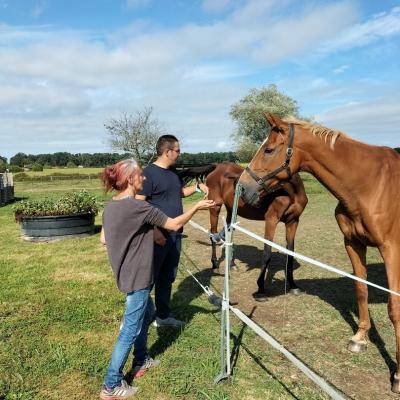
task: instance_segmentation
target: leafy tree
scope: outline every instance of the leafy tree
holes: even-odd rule
[[[70,161],[69,161],[66,166],[68,168],[76,168],[76,164],[74,162]]]
[[[269,131],[269,125],[265,118],[265,112],[274,114],[280,117],[285,117],[291,115],[295,117],[299,117],[297,101],[279,91],[276,85],[272,84],[260,89],[251,89],[247,95],[241,99],[231,107],[230,115],[235,123],[237,124],[237,128],[233,136],[237,146],[237,150],[243,155],[253,151],[258,148],[265,138]]]
[[[38,172],[43,171],[43,165],[42,165],[38,163],[34,163],[32,166],[32,171],[34,171]]]
[[[8,168],[9,172],[14,173],[22,172],[24,171],[23,168],[17,165],[9,165]]]
[[[0,173],[2,173],[6,172],[7,166],[6,161],[5,163],[4,158],[0,158]]]
[[[178,164],[199,164],[216,163],[220,163],[225,161],[229,161],[233,162],[237,161],[237,157],[235,152],[207,152],[205,153],[182,153],[178,160]]]
[[[109,143],[114,150],[130,153],[135,159],[145,164],[152,158],[155,152],[155,148],[158,137],[166,133],[157,120],[152,117],[152,107],[137,111],[133,114],[124,113],[118,118],[111,119],[104,125],[107,131],[109,138]]]
[[[68,162],[71,155],[70,153],[64,152],[57,152],[53,154],[52,159],[52,164],[55,166],[66,166]]]
[[[245,137],[240,139],[239,143],[236,150],[236,155],[239,161],[245,163],[247,163],[251,161],[259,147],[260,146],[255,143],[249,138]]]
[[[10,158],[10,164],[17,166],[22,167],[26,164],[28,164],[28,162],[27,155],[23,153],[20,152]]]

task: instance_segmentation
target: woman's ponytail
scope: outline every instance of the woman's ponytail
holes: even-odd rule
[[[102,181],[104,189],[106,193],[114,189],[114,190],[121,191],[126,189],[128,185],[128,181],[130,177],[134,174],[138,167],[138,163],[133,159],[126,159],[119,162],[110,166],[105,167],[101,176]]]

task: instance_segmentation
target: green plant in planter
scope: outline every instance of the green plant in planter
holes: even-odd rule
[[[83,191],[68,193],[55,200],[46,198],[39,201],[22,201],[12,207],[15,215],[16,221],[21,221],[24,217],[45,216],[70,215],[73,214],[90,214],[97,215],[98,211],[98,205],[95,197],[85,190],[81,190]]]

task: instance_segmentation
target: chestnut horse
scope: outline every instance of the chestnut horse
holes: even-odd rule
[[[309,172],[317,178],[339,201],[335,211],[336,220],[344,236],[344,244],[356,276],[367,279],[366,258],[367,246],[377,247],[385,263],[389,289],[396,292],[400,291],[400,204],[398,200],[400,195],[400,155],[391,148],[368,145],[352,139],[341,132],[320,126],[292,119],[281,119],[267,114],[267,119],[272,128],[270,133],[241,177],[240,182],[244,188],[243,196],[250,202],[256,202],[266,188],[272,188],[299,171]],[[366,348],[368,332],[371,326],[368,308],[368,285],[355,281],[355,287],[359,316],[358,330],[349,342],[349,351],[360,352]],[[395,328],[397,369],[393,377],[392,390],[400,394],[400,297],[390,293],[388,304],[388,314]],[[263,188],[254,180],[263,181]]]
[[[254,207],[245,203],[240,198],[238,206],[238,215],[247,219],[265,221],[265,239],[273,240],[276,228],[279,222],[285,223],[287,248],[293,251],[295,236],[300,216],[308,201],[301,178],[295,174],[290,182],[262,198]],[[218,229],[218,218],[222,205],[225,205],[227,212],[227,224],[231,221],[236,183],[244,169],[238,165],[233,163],[216,164],[215,169],[207,175],[206,184],[209,189],[208,198],[216,201],[216,207],[210,210],[212,254],[212,269],[218,269],[216,253],[216,242],[219,238]],[[257,282],[258,290],[253,296],[260,301],[266,298],[265,277],[271,258],[271,247],[265,244],[262,269]],[[298,293],[299,290],[293,279],[293,257],[289,256],[287,260],[286,276],[290,293]]]

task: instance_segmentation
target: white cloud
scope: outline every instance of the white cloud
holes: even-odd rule
[[[205,24],[187,24],[177,28],[163,29],[157,28],[148,21],[136,21],[125,29],[110,32],[76,31],[62,31],[50,26],[24,27],[0,26],[0,137],[5,138],[10,156],[17,151],[40,152],[65,150],[74,152],[108,150],[101,139],[104,134],[103,121],[123,110],[131,111],[152,104],[159,120],[166,122],[168,128],[182,138],[185,151],[206,151],[222,144],[228,146],[233,128],[229,115],[229,107],[247,92],[249,84],[243,77],[259,72],[262,67],[287,60],[297,60],[305,53],[318,49],[323,41],[332,40],[353,24],[358,15],[355,5],[348,1],[321,5],[312,9],[302,8],[292,0],[251,0],[240,6],[241,2],[229,2],[225,6],[235,8],[226,18]],[[343,86],[334,87],[324,78],[313,80],[310,91],[320,98],[332,97],[348,89]],[[149,1],[131,1],[130,6],[145,6]],[[33,143],[26,143],[26,132],[36,139]],[[346,64],[336,68],[337,73],[344,71]],[[332,115],[328,113],[321,116],[327,118]],[[291,10],[296,7],[296,16]]]
[[[336,74],[340,74],[344,72],[348,69],[349,69],[350,66],[348,65],[343,65],[341,66],[336,68],[332,71]]]
[[[316,120],[329,127],[340,129],[356,139],[372,144],[381,145],[387,145],[393,147],[400,147],[400,137],[398,131],[398,126],[400,126],[400,115],[399,111],[400,95],[396,94],[391,96],[381,97],[365,101],[353,102],[337,107],[329,109],[316,116]]]
[[[102,40],[97,40],[94,32],[75,33],[51,30],[48,26],[42,29],[1,27],[1,42],[7,47],[0,51],[0,72],[7,74],[37,77],[44,75],[50,79],[68,82],[74,85],[92,85],[108,83],[116,80],[127,79],[131,81],[150,81],[162,74],[170,75],[169,71],[176,71],[183,65],[195,65],[205,59],[220,59],[224,57],[238,57],[248,61],[254,60],[266,64],[295,55],[306,48],[313,48],[323,39],[334,35],[354,19],[354,9],[345,2],[330,6],[319,7],[312,12],[297,16],[295,20],[290,17],[276,20],[270,15],[271,7],[277,7],[277,1],[266,2],[253,0],[244,7],[237,10],[226,19],[205,25],[188,25],[172,30],[164,30],[147,33],[142,31],[144,26],[125,34],[125,41],[111,47]]]
[[[327,43],[324,49],[327,52],[351,49],[357,47],[364,46],[373,42],[381,38],[388,37],[400,33],[400,7],[395,7],[390,12],[377,14],[372,18],[363,23],[357,24],[342,32],[339,37]]]
[[[254,57],[261,62],[270,63],[288,59],[292,56],[303,53],[307,50],[312,50],[317,48],[326,40],[334,37],[354,22],[357,16],[357,10],[350,2],[339,2],[334,4],[316,7],[311,10],[307,10],[301,15],[298,14],[293,17],[284,18],[277,23],[270,26],[266,35],[260,41],[254,50]]]

